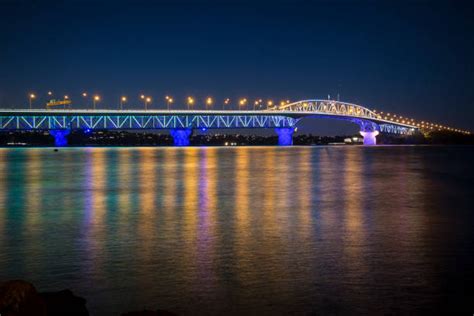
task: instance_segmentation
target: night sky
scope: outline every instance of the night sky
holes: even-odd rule
[[[0,1],[0,107],[27,107],[29,92],[34,92],[40,97],[35,102],[35,107],[44,107],[47,91],[51,90],[58,96],[69,95],[77,108],[85,106],[80,94],[85,91],[102,95],[101,107],[117,108],[119,95],[128,95],[128,108],[141,106],[137,96],[142,93],[154,97],[152,108],[165,108],[164,95],[171,94],[182,107],[188,94],[200,100],[212,95],[220,105],[220,99],[246,97],[251,100],[258,98],[275,100],[338,97],[343,101],[361,104],[370,108],[467,129],[474,130],[474,6],[468,2],[365,2],[337,1],[333,2],[289,1],[258,2],[254,1],[94,1]],[[330,134],[333,121],[316,120],[302,125],[310,130],[322,127]],[[337,122],[338,130],[343,132],[348,123]]]

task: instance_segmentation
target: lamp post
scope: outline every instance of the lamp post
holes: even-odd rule
[[[143,100],[143,101],[145,105],[146,108],[146,99],[145,95],[141,94],[143,95],[140,95],[140,99]]]
[[[99,102],[100,101],[100,97],[97,95],[96,94],[93,98],[93,108],[95,111],[96,107],[96,102]]]
[[[165,98],[167,105],[167,109],[170,110],[170,104],[173,103],[173,98],[169,96],[165,96]]]
[[[187,102],[188,110],[193,107],[194,103],[195,102],[193,97],[189,96],[187,99]]]
[[[239,103],[239,110],[241,110],[241,107],[245,106],[245,105],[247,101],[247,100],[248,99],[244,98],[240,100]]]
[[[255,111],[257,106],[258,106],[261,101],[259,100],[255,100],[253,108],[254,112]]]
[[[148,110],[148,103],[151,103],[151,97],[146,97],[145,100],[145,110]]]
[[[83,99],[84,97],[86,108],[87,106],[87,98],[88,94],[85,92],[83,92],[82,95]]]
[[[128,99],[124,96],[123,95],[120,99],[120,110],[123,110],[123,102],[124,104],[127,100]]]
[[[29,108],[32,109],[32,100],[36,98],[36,95],[32,93],[29,95]]]
[[[273,101],[272,100],[268,100],[267,103],[267,109],[273,106]]]
[[[225,107],[230,103],[230,99],[228,98],[227,97],[224,101],[222,109],[224,110]]]
[[[206,100],[206,109],[207,111],[208,107],[212,107],[213,101],[214,100],[210,97],[209,96]]]

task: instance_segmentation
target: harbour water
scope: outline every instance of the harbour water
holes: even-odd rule
[[[87,306],[92,315],[117,315],[125,311],[160,308],[182,314],[367,314],[432,313],[462,307],[472,315],[474,234],[474,147],[396,146],[342,146],[338,147],[132,148],[65,148],[56,153],[50,148],[0,149],[0,280],[23,279],[30,281],[41,291],[68,289],[87,299]]]

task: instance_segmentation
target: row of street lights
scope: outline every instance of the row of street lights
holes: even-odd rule
[[[144,104],[145,110],[148,110],[148,105],[152,103],[152,98],[141,93],[140,98]],[[189,96],[186,98],[187,110],[194,108],[196,102],[194,97]],[[206,110],[212,108],[215,100],[211,97],[207,97],[204,101],[205,106]],[[242,98],[238,100],[239,111],[240,110],[247,107],[248,102],[247,98]],[[253,110],[255,110],[262,107],[264,102],[262,99],[257,99],[253,104]],[[167,95],[165,99],[166,104],[169,111],[174,101],[173,97]],[[96,105],[101,99],[99,95],[92,95],[93,109],[96,110]],[[124,103],[127,103],[128,99],[126,96],[121,96],[119,100],[120,110],[123,110]],[[33,101],[33,100],[37,98],[36,94],[30,93],[28,97],[29,101],[29,106],[31,110]],[[230,105],[230,100],[231,99],[227,98],[223,100],[222,108],[224,109]],[[274,106],[273,100],[269,100],[266,102],[267,108]],[[284,100],[280,102],[280,105],[285,105],[291,102],[288,100]],[[81,97],[87,98],[89,93],[83,92]],[[69,96],[64,94],[64,100],[69,100]],[[48,96],[53,96],[52,92],[48,90]]]
[[[379,118],[396,123],[409,124],[416,127],[428,130],[444,130],[456,132],[466,134],[470,134],[470,132],[466,130],[463,130],[443,125],[425,121],[417,121],[413,118],[409,118],[394,114],[381,112],[377,112],[374,110],[378,115]]]

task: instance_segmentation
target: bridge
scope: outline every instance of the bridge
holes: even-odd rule
[[[365,145],[376,145],[376,136],[380,133],[387,133],[405,135],[410,135],[420,129],[415,124],[409,121],[397,122],[385,118],[381,115],[362,106],[344,102],[329,100],[304,100],[261,110],[132,110],[46,109],[0,109],[0,131],[31,130],[38,130],[49,131],[54,138],[56,146],[67,146],[67,136],[71,130],[137,130],[141,129],[152,130],[169,130],[176,146],[189,146],[189,138],[193,129],[227,129],[272,128],[277,132],[279,145],[292,145],[292,136],[298,123],[302,120],[313,117],[344,120],[358,125]]]

